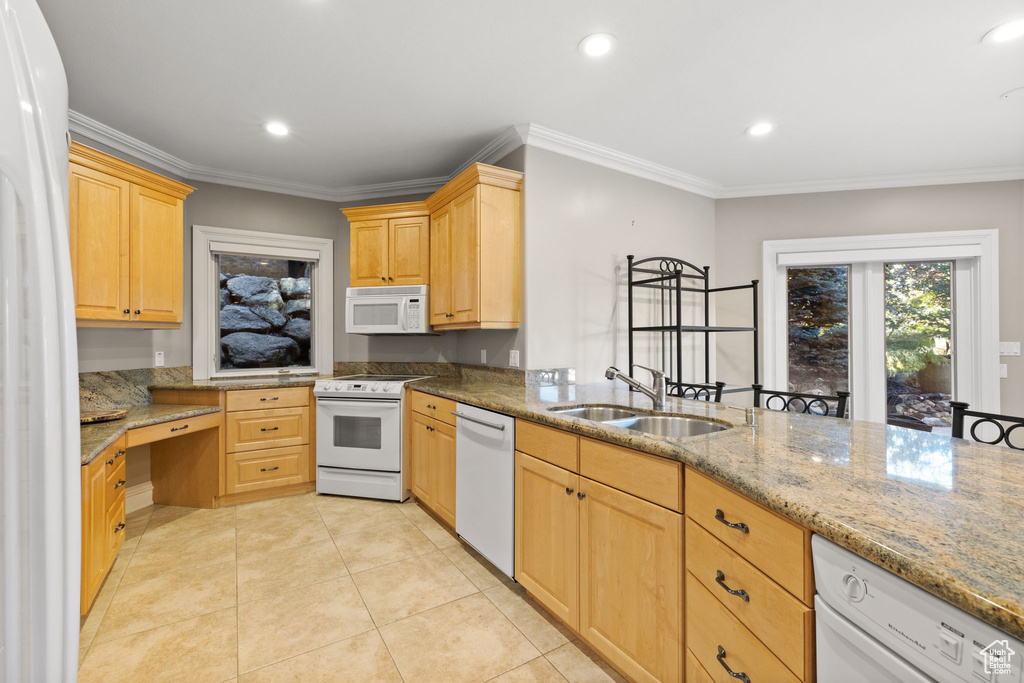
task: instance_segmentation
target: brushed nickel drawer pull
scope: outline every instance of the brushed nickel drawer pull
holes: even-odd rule
[[[280,398],[276,396],[271,398],[262,397],[261,396],[260,401],[264,402],[267,401],[276,401]]]
[[[279,465],[271,468],[261,468],[260,471],[263,472],[274,471],[279,469]]]
[[[725,577],[724,573],[720,570],[716,570],[716,577],[715,581],[729,594],[734,595],[740,598],[745,602],[749,602],[749,596],[747,592],[741,589],[735,590],[730,588],[724,581]]]
[[[187,429],[190,426],[186,424],[180,427],[173,427],[169,430],[172,432],[183,430]]]
[[[261,432],[274,431],[279,430],[280,427],[275,427],[271,428],[261,428]]]
[[[124,456],[126,452],[125,450],[121,449],[116,452],[114,456],[115,458]]]
[[[715,519],[727,526],[734,529],[740,530],[742,533],[749,534],[749,527],[744,523],[731,523],[725,520],[724,513],[721,509],[716,509]]]
[[[115,460],[111,459],[107,461],[106,462],[105,464],[109,466],[109,465],[113,465],[114,461]]]
[[[726,651],[720,644],[718,647],[718,653],[716,658],[729,675],[734,678],[744,681],[744,683],[750,683],[750,680],[746,673],[742,672],[735,672],[725,663]]]
[[[426,407],[429,409],[436,409],[436,406],[428,404],[426,404]]]
[[[123,479],[119,479],[118,481],[113,488],[115,490],[125,485],[126,481]]]
[[[114,528],[113,533],[119,533],[126,526],[124,522],[121,522]]]

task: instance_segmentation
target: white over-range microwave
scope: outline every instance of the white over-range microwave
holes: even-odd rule
[[[429,287],[425,284],[404,286],[356,287],[347,289],[346,304],[346,331],[350,333],[370,335],[433,334],[429,322]]]

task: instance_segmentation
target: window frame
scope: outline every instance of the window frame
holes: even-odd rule
[[[333,274],[334,239],[207,226],[193,225],[192,249],[193,378],[199,380],[251,376],[272,376],[316,374],[333,375],[334,297]],[[242,368],[218,370],[218,339],[217,318],[220,286],[216,252],[299,260],[315,260],[312,288],[313,349],[310,366],[298,368]]]
[[[959,400],[969,402],[975,409],[998,413],[1000,404],[999,355],[999,318],[998,229],[764,241],[763,248],[765,386],[786,388],[788,378],[787,339],[787,268],[803,266],[851,265],[851,389],[853,396],[852,414],[858,418],[884,423],[884,406],[869,404],[869,397],[884,392],[884,378],[856,360],[863,354],[884,357],[884,338],[860,334],[868,328],[866,316],[878,314],[883,305],[884,291],[879,288],[880,278],[867,276],[884,262],[953,261],[956,286],[953,305],[957,320],[955,348],[958,354],[955,384]]]

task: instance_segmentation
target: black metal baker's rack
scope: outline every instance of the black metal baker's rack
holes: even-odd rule
[[[662,337],[662,371],[666,372],[666,383],[669,395],[678,394],[686,383],[679,376],[682,366],[682,342],[684,333],[695,333],[704,335],[704,384],[710,384],[711,333],[752,332],[753,384],[760,384],[760,374],[758,354],[758,280],[751,280],[750,284],[710,288],[710,266],[701,267],[673,257],[653,257],[637,260],[633,254],[626,258],[628,262],[628,320],[629,338],[628,342],[630,377],[633,373],[635,337],[636,333],[660,333]],[[711,295],[723,292],[751,289],[751,313],[752,325],[748,327],[724,326],[711,326],[710,321]],[[661,292],[661,325],[634,326],[634,303],[636,288],[653,289]],[[683,325],[683,293],[695,293],[703,295],[704,325]],[[748,386],[724,390],[729,393],[753,390]]]

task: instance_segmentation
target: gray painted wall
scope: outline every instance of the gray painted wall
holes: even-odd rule
[[[1020,302],[1024,289],[1024,181],[996,182],[728,199],[717,201],[716,233],[718,285],[739,284],[746,280],[762,277],[762,244],[763,240],[959,230],[999,229],[1000,340],[1024,342],[1024,314]],[[751,351],[742,340],[719,335],[718,378],[736,384],[749,384]],[[1001,410],[1009,414],[1024,414],[1024,357],[1003,357],[1000,362],[1007,363],[1009,378],[1002,381]],[[729,324],[727,318],[736,314],[736,305],[719,307],[719,324]]]

